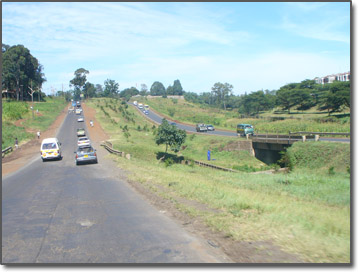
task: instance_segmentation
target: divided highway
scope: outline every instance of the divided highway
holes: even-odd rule
[[[223,130],[214,130],[216,131],[212,131],[204,132],[205,134],[221,136],[226,136],[237,137],[237,133]],[[149,109],[148,114],[145,114],[141,111],[142,114],[153,121],[159,124],[161,124],[162,120],[164,117],[159,115],[151,110],[150,111]],[[350,143],[350,138],[346,138],[320,137],[320,141],[340,142],[345,143]],[[191,126],[186,124],[176,123],[177,127],[188,132],[195,132],[196,134],[196,130],[194,126]],[[137,108],[140,111],[133,103],[127,103]]]
[[[149,204],[143,197],[135,192],[127,183],[113,161],[106,159],[107,152],[96,143],[95,147],[98,153],[99,163],[75,166],[74,153],[76,146],[76,129],[85,123],[78,123],[75,115],[71,112],[65,119],[57,137],[62,144],[63,152],[63,160],[42,162],[38,154],[28,165],[16,172],[5,177],[2,181],[2,264],[37,263],[204,263],[231,262],[219,249],[211,247],[207,242],[188,233],[179,225]],[[86,129],[90,134],[90,128]]]

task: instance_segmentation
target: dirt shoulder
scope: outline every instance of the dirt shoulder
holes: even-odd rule
[[[282,250],[271,241],[254,241],[250,242],[244,241],[236,241],[229,237],[223,233],[214,231],[209,227],[199,218],[192,217],[177,208],[177,203],[193,207],[196,209],[207,211],[208,207],[200,203],[177,197],[174,201],[166,199],[155,193],[151,188],[155,187],[157,192],[166,193],[165,189],[153,183],[145,185],[139,182],[133,181],[128,178],[129,173],[125,170],[120,169],[120,176],[129,183],[134,190],[142,195],[154,206],[162,213],[173,219],[187,231],[207,242],[209,245],[222,251],[235,263],[302,263],[299,257],[285,252]],[[98,143],[109,139],[109,135],[107,135],[95,118],[96,111],[84,104],[83,106],[85,119],[94,121],[94,128],[90,129],[91,140]]]
[[[39,155],[40,147],[42,139],[51,137],[55,137],[56,134],[67,114],[67,106],[60,114],[49,128],[48,130],[41,132],[40,139],[37,139],[36,132],[28,130],[27,131],[34,134],[34,138],[26,143],[19,143],[19,148],[14,150],[9,154],[2,158],[2,177],[14,172],[26,165],[33,158],[37,155]],[[21,125],[22,120],[18,120],[17,124]]]
[[[190,233],[206,241],[211,247],[221,249],[234,263],[300,263],[301,261],[298,257],[283,251],[270,241],[255,241],[251,242],[241,241],[236,241],[222,233],[213,231],[199,218],[194,218],[176,208],[176,202],[177,202],[200,209],[208,209],[199,203],[194,203],[185,199],[176,199],[175,202],[161,197],[149,188],[155,185],[150,183],[148,187],[143,184],[128,179],[126,175],[126,171],[121,170],[121,177],[129,183],[133,189],[142,195],[154,206],[162,213],[164,213],[179,224]],[[40,143],[43,138],[54,137],[59,129],[67,114],[67,107],[58,117],[48,130],[42,133],[40,139],[34,139],[20,146],[19,150],[14,150],[11,154],[2,159],[2,177],[16,171],[27,164],[34,156],[39,155]],[[95,117],[96,111],[83,103],[82,106],[84,114],[85,120],[94,120],[94,127],[90,128],[91,141],[97,144],[110,138],[97,121]],[[165,192],[165,188],[158,188],[156,190]]]

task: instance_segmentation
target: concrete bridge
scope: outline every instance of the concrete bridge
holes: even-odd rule
[[[319,141],[319,135],[290,135],[292,134],[286,135],[262,134],[259,134],[250,137],[252,143],[252,147],[255,157],[260,160],[267,164],[271,164],[276,163],[281,157],[281,152],[284,151],[294,143],[299,141],[303,142],[308,141]]]

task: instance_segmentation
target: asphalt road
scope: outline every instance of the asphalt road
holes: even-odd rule
[[[226,131],[222,130],[214,130],[216,131],[201,132],[204,134],[214,135],[221,136],[226,136],[237,137],[237,133],[235,132]],[[141,110],[137,108],[137,109],[141,111],[142,114],[146,116],[146,117],[159,124],[161,124],[163,117],[157,114],[151,110],[148,111],[148,114],[144,114]],[[344,138],[324,137],[320,137],[320,141],[338,142],[345,143],[350,143],[350,138]],[[187,124],[176,123],[176,126],[180,129],[186,130],[187,132],[191,132],[196,133],[196,130],[194,126],[186,125]],[[129,104],[135,107],[137,107],[131,103],[127,103]]]
[[[119,170],[110,159],[105,158],[106,151],[95,145],[100,163],[76,166],[73,153],[76,147],[76,128],[86,124],[77,123],[75,114],[68,114],[57,136],[62,144],[63,152],[63,160],[43,162],[38,155],[28,165],[16,172],[5,177],[2,182],[2,264],[37,263],[202,263],[231,262],[218,248],[213,248],[204,240],[197,238],[183,230],[181,226],[150,205],[143,197],[135,192],[123,179]]]

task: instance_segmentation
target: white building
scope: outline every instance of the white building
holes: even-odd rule
[[[317,77],[314,79],[316,83],[320,84],[324,84],[331,83],[334,81],[350,81],[350,72],[346,72],[344,73],[335,74],[324,76],[326,77]]]

